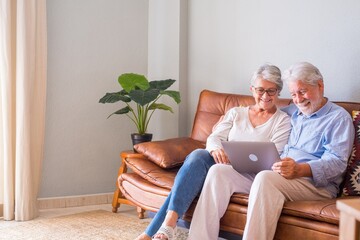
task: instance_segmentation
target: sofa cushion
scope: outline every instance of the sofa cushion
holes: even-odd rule
[[[292,216],[297,217],[304,218],[316,221],[321,221],[333,224],[339,224],[339,212],[336,207],[336,200],[340,199],[344,199],[355,198],[353,197],[346,197],[348,196],[340,198],[315,201],[316,200],[310,201],[311,200],[305,201],[286,201],[283,208],[282,213],[284,215]],[[231,198],[230,202],[241,205],[248,205],[248,199],[249,195],[242,193],[234,193]]]
[[[352,114],[355,130],[355,138],[352,153],[348,164],[344,182],[343,192],[342,194],[346,196],[353,196],[357,195],[360,196],[360,111],[353,111]]]
[[[159,141],[146,142],[134,145],[134,149],[139,153],[141,153],[147,157],[151,161],[163,168],[172,168],[180,165],[185,161],[186,156],[194,150],[200,148],[205,148],[205,144],[201,142],[188,137],[184,137],[182,138],[176,138]]]
[[[143,178],[156,186],[168,189],[171,189],[173,185],[176,174],[177,174],[178,168],[165,169],[160,167],[154,163],[145,158],[134,158],[130,157],[125,159],[125,162],[128,167],[134,172]]]

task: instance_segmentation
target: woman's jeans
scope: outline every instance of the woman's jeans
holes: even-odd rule
[[[214,160],[207,150],[203,149],[197,149],[188,155],[182,166],[179,170],[175,179],[174,184],[169,194],[164,203],[160,209],[156,214],[151,222],[145,231],[146,234],[151,237],[155,234],[162,224],[165,218],[167,211],[170,210],[175,211],[179,217],[182,217],[189,207],[195,198],[200,192],[207,174],[210,167],[215,164]]]

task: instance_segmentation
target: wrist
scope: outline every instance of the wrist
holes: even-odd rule
[[[297,169],[296,173],[297,177],[311,177],[312,175],[310,165],[306,163],[300,163],[302,164],[297,164]]]

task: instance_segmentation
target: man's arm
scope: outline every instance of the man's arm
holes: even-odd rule
[[[312,177],[312,173],[310,165],[306,163],[297,163],[294,159],[287,157],[288,158],[284,158],[280,161],[273,164],[272,169],[273,171],[277,172],[285,178],[290,179],[298,178],[303,177]]]
[[[335,182],[339,184],[346,169],[348,158],[351,152],[354,140],[355,133],[353,124],[352,119],[348,116],[335,120],[328,128],[323,131],[324,138],[323,147],[325,150],[320,159],[307,162],[311,168],[312,174],[312,178],[316,187],[323,187],[327,186],[331,182]]]

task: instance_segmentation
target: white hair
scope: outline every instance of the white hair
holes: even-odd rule
[[[298,62],[300,63],[296,63],[286,70],[284,71],[283,76],[283,80],[288,83],[292,81],[299,81],[299,80],[307,84],[313,85],[317,85],[318,81],[323,80],[323,77],[318,68],[311,64],[307,62]]]
[[[275,83],[279,92],[282,90],[283,86],[283,82],[281,78],[281,72],[279,68],[277,66],[266,63],[266,64],[261,65],[258,69],[253,75],[251,79],[251,82],[252,86],[255,86],[256,82],[256,80],[260,78],[261,79],[271,82]]]

